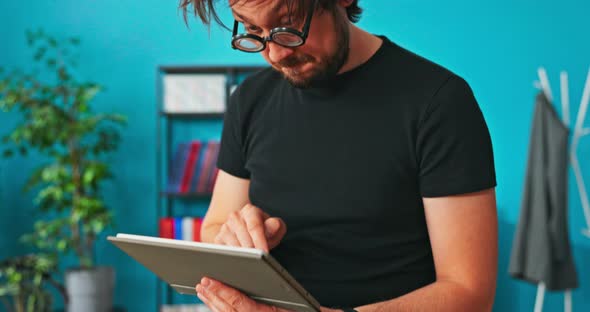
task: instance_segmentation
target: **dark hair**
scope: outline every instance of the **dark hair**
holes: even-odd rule
[[[209,26],[213,20],[222,26],[227,28],[220,19],[215,10],[215,4],[216,0],[180,0],[179,8],[183,13],[184,20],[188,23],[187,17],[189,12],[189,7],[192,6],[192,13],[196,16],[198,16],[205,25]],[[352,4],[346,8],[348,18],[351,22],[355,23],[359,21],[363,10],[358,5],[358,0],[353,0]],[[337,0],[317,0],[319,9],[331,11],[335,8]],[[292,7],[293,1],[303,1],[301,0],[282,0],[286,2],[287,6]],[[229,0],[233,3],[241,1],[251,1],[249,0]],[[307,6],[299,6],[303,8]]]

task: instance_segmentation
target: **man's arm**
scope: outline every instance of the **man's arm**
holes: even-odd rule
[[[497,222],[495,193],[494,189],[474,193],[436,198],[423,198],[426,218],[433,254],[436,272],[436,282],[395,299],[356,308],[359,312],[396,311],[491,311],[493,304],[496,282],[498,249],[497,242]]]
[[[248,193],[250,180],[236,177],[229,174],[221,170],[219,170],[214,189],[211,202],[203,222],[201,230],[201,241],[209,243],[213,243],[215,238],[219,232],[221,227],[226,221],[231,213],[239,211],[250,202]]]

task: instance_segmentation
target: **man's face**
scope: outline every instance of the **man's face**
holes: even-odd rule
[[[292,84],[297,87],[307,87],[336,75],[348,57],[349,32],[347,19],[336,12],[323,11],[314,13],[305,45],[293,48],[284,47],[273,42],[267,42],[266,49],[260,52],[269,64],[278,71]],[[307,4],[300,17],[294,15],[296,8],[289,9],[286,0],[239,0],[231,6],[235,19],[243,25],[238,32],[243,32],[243,28],[249,33],[262,37],[268,36],[271,29],[278,27],[289,27],[302,31],[307,13]],[[293,0],[291,6],[302,5],[303,1]],[[291,18],[288,17],[291,11]]]

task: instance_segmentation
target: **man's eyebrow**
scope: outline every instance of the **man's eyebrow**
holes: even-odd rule
[[[271,14],[275,15],[275,16],[279,14],[284,5],[284,2],[282,1],[277,1],[274,5],[270,10]],[[238,13],[234,11],[235,16],[245,22],[249,24],[256,25],[252,21]]]
[[[253,23],[248,19],[238,13],[235,13],[234,11],[234,13],[238,19],[242,20],[242,21],[247,23],[250,24],[255,24]]]

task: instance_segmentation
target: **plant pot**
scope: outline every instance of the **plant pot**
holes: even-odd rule
[[[90,269],[73,269],[66,271],[65,278],[66,289],[68,296],[67,312],[110,312],[112,308],[112,300],[114,288],[114,269],[111,267],[98,267]]]

